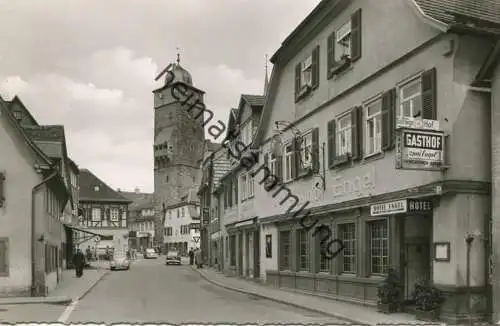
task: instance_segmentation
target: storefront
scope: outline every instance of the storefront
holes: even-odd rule
[[[257,217],[225,225],[229,236],[229,261],[230,265],[227,271],[229,275],[236,276],[234,275],[250,278],[260,278],[260,230]]]

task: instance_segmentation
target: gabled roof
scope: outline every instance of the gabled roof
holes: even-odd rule
[[[262,95],[258,95],[242,94],[241,97],[244,100],[251,106],[253,107],[255,106],[260,107],[264,105],[264,103],[265,97]]]
[[[41,161],[41,163],[44,163],[50,166],[52,163],[50,159],[30,138],[19,124],[15,118],[8,107],[7,101],[6,103],[0,95],[0,114],[6,116],[6,117],[13,127],[19,134],[25,143]]]
[[[496,0],[413,0],[420,8],[424,14],[445,24],[452,24],[457,22],[456,14],[470,17],[480,22],[482,21],[500,25],[500,1]]]
[[[130,203],[133,201],[126,198],[122,195],[110,187],[103,181],[87,169],[80,169],[80,173],[79,182],[80,180],[79,199],[81,201],[108,202]],[[95,190],[96,185],[98,187],[98,191]]]
[[[138,210],[153,208],[154,206],[154,195],[149,193],[143,193],[141,194],[137,194],[141,196],[140,197],[136,197],[134,201],[130,204],[129,205],[129,211],[140,211]],[[121,193],[129,199],[132,199],[123,193]]]
[[[38,125],[38,123],[31,113],[17,95],[10,101],[6,102],[8,104],[8,108],[12,113],[16,106],[16,103],[20,109],[24,111],[24,114],[30,119],[32,124],[34,125]]]

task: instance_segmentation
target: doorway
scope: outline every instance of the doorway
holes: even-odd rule
[[[417,284],[421,282],[426,282],[431,280],[431,256],[432,226],[432,215],[414,215],[404,217],[404,226],[403,243],[401,243],[403,254],[404,252],[403,267],[404,277],[403,281],[405,302],[413,304],[413,293]]]

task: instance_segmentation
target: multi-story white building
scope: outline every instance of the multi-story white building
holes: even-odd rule
[[[196,195],[196,189],[194,188],[190,190],[188,195],[184,196],[180,203],[165,207],[164,223],[164,246],[169,250],[178,250],[182,256],[186,256],[190,248],[200,248],[200,207]]]

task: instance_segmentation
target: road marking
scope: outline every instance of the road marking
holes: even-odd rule
[[[68,305],[64,312],[61,315],[58,320],[59,323],[66,323],[71,314],[76,307],[79,301],[78,300],[74,300],[70,305]]]

